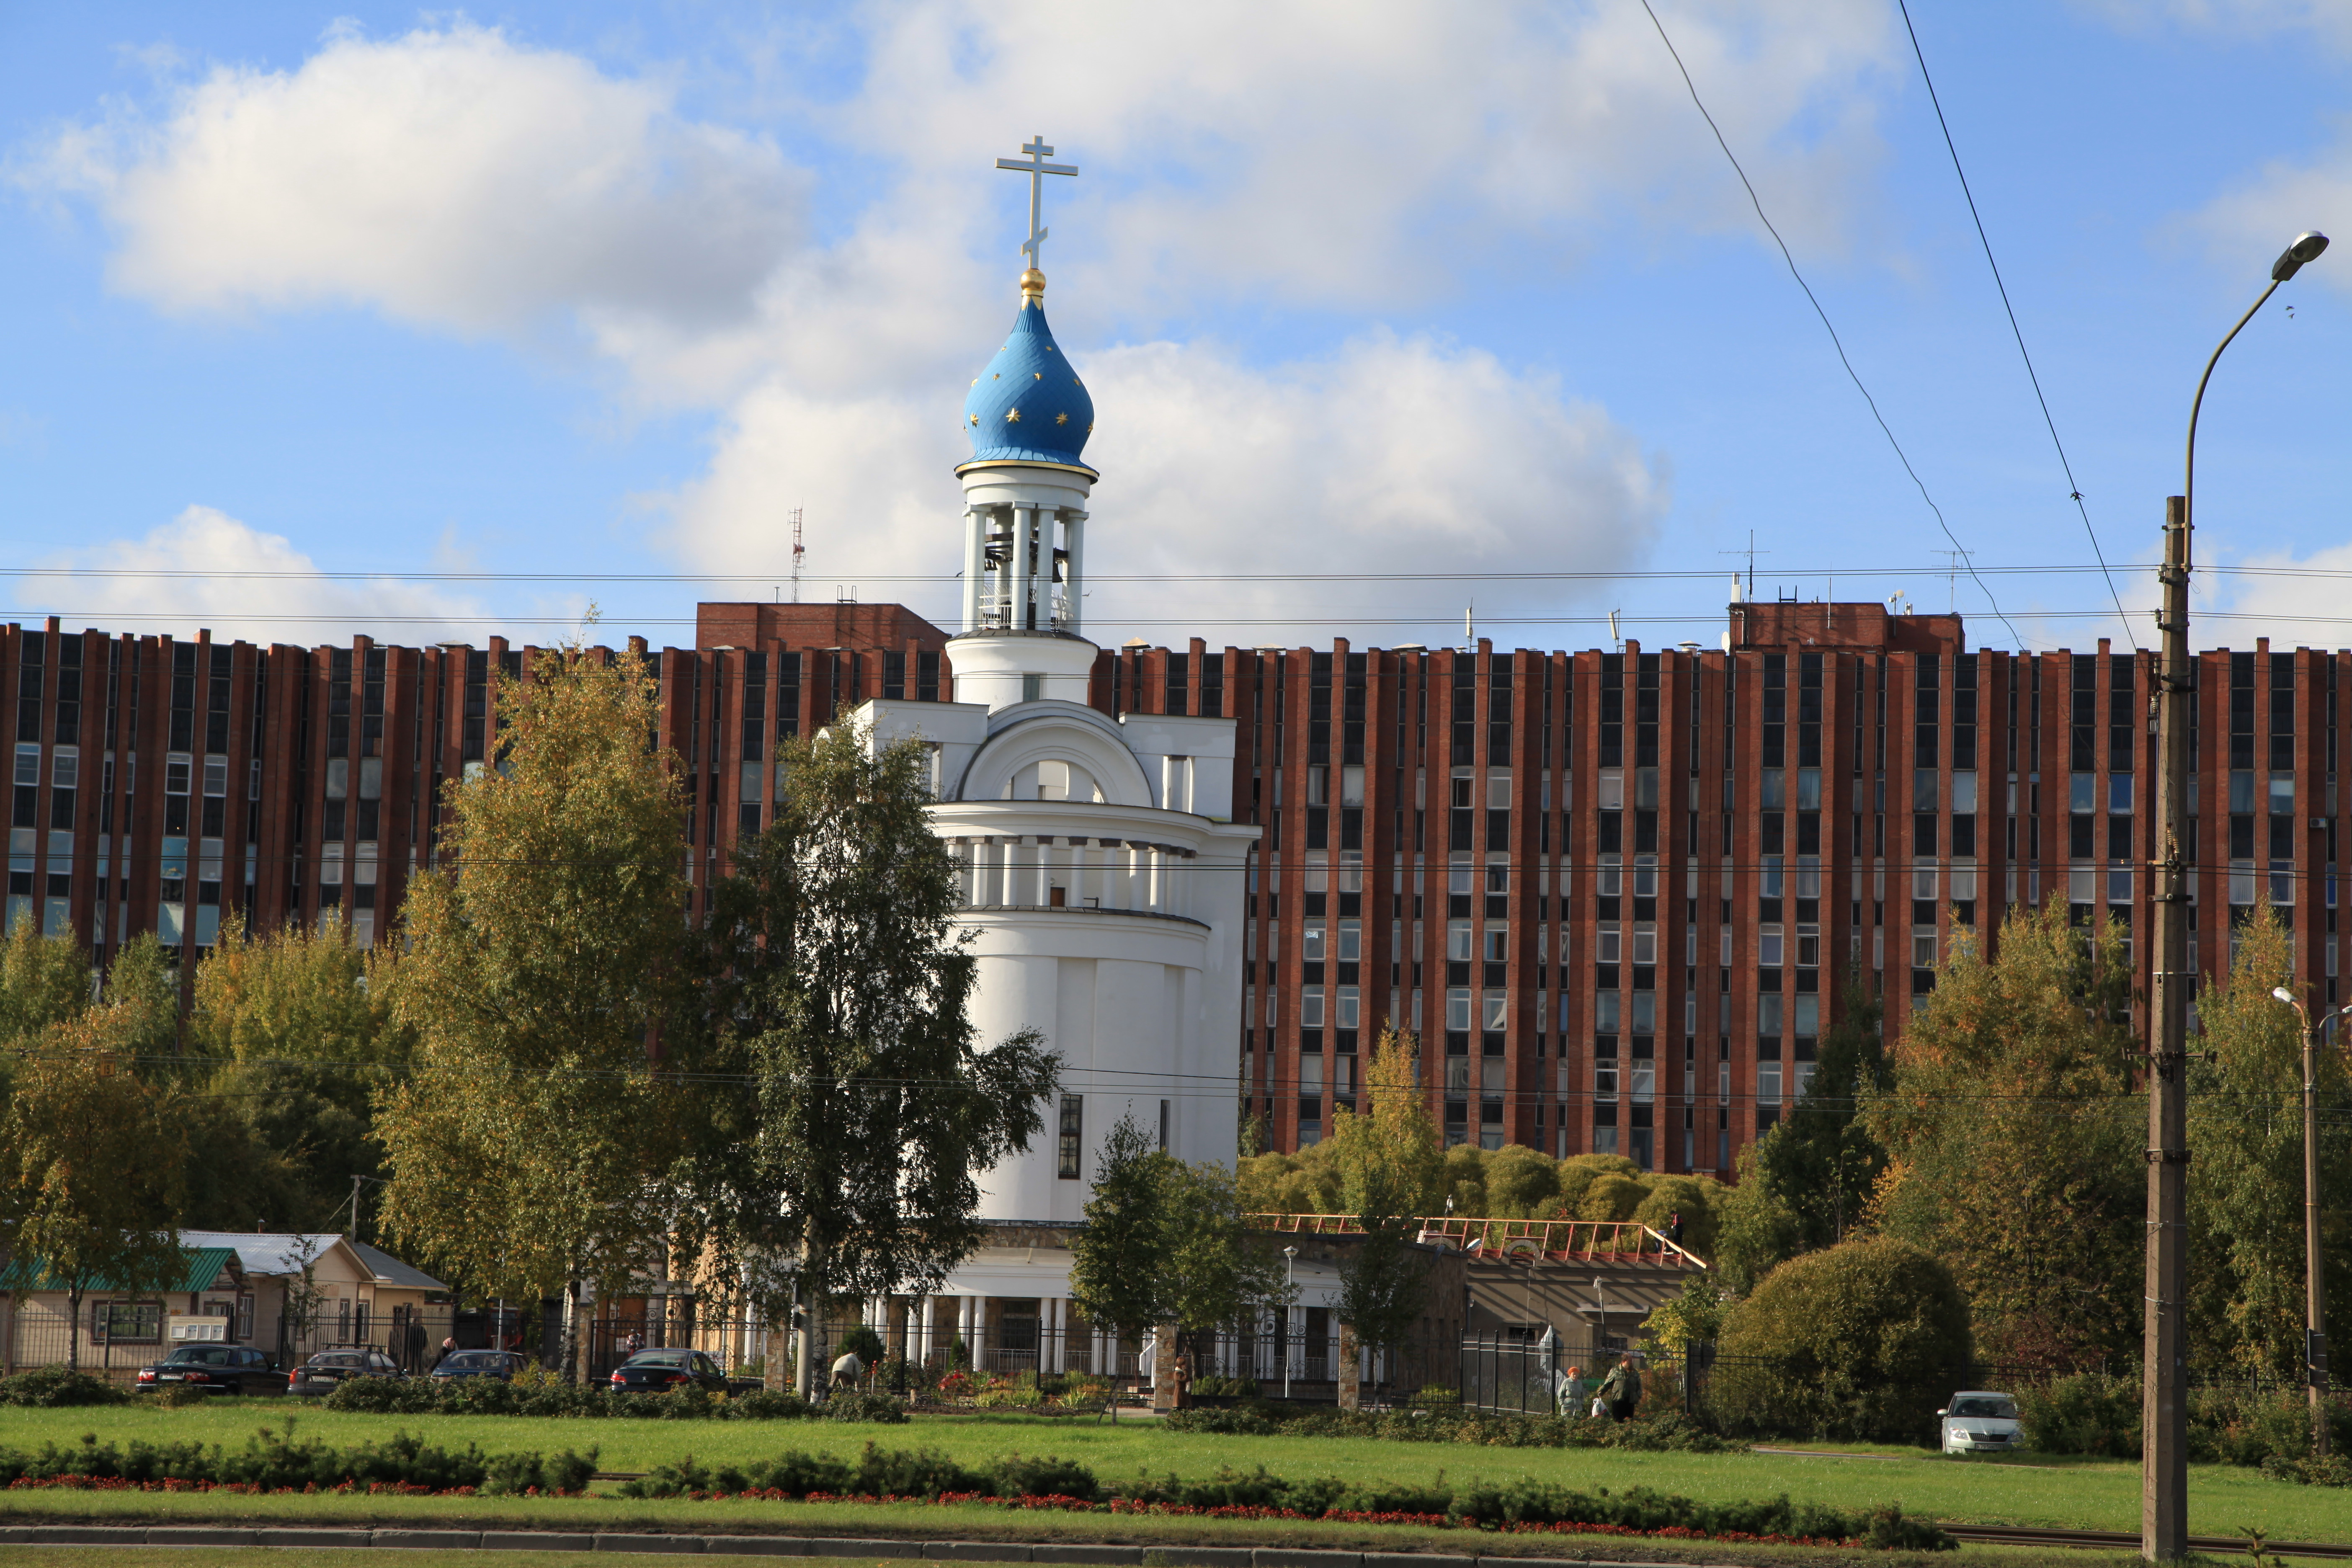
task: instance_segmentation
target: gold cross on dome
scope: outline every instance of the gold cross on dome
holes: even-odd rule
[[[1030,201],[1030,234],[1019,248],[1028,258],[1028,266],[1041,270],[1040,247],[1048,232],[1042,223],[1042,175],[1049,174],[1075,177],[1079,172],[1076,166],[1046,163],[1055,149],[1043,142],[1042,136],[1034,136],[1020,149],[1026,159],[997,158],[996,168],[1027,174],[1033,182]]]

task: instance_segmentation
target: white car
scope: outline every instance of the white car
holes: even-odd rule
[[[1947,1408],[1937,1413],[1941,1420],[1942,1449],[1946,1454],[2007,1452],[2022,1448],[2023,1440],[2015,1403],[2010,1394],[1996,1392],[1970,1391],[1955,1394]]]

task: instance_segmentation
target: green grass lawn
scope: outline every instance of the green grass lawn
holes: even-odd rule
[[[341,1447],[410,1430],[451,1447],[474,1443],[489,1452],[597,1448],[604,1469],[636,1471],[690,1454],[708,1464],[771,1457],[791,1447],[852,1457],[868,1440],[888,1447],[936,1447],[968,1461],[1011,1451],[1078,1458],[1107,1480],[1149,1472],[1203,1477],[1223,1467],[1370,1481],[1529,1478],[1588,1489],[1645,1486],[1713,1501],[1780,1495],[1853,1510],[1896,1500],[1910,1513],[1955,1521],[2136,1531],[2140,1481],[2136,1463],[2035,1458],[1949,1459],[1920,1450],[1879,1449],[1874,1458],[1622,1453],[1615,1450],[1504,1448],[1342,1438],[1243,1437],[1168,1432],[1150,1420],[1111,1426],[1015,1414],[920,1417],[907,1426],[373,1415],[255,1400],[170,1410],[145,1405],[61,1410],[0,1408],[0,1445],[31,1449],[45,1441],[199,1439],[238,1447],[257,1426],[295,1415],[300,1431]],[[214,1497],[25,1491],[9,1494],[5,1507],[19,1515],[74,1514],[404,1519],[459,1515],[573,1528],[788,1529],[802,1532],[1000,1535],[995,1510],[877,1510],[837,1504],[630,1502],[609,1499],[530,1500]],[[2301,1487],[2234,1468],[2197,1467],[2191,1469],[2190,1527],[2195,1533],[2233,1537],[2240,1526],[2263,1527],[2273,1539],[2352,1543],[2352,1491]],[[1159,1532],[1178,1522],[1034,1514],[1017,1516],[1019,1529],[1034,1536],[1095,1538]],[[1362,1527],[1251,1525],[1257,1538],[1366,1540]],[[1381,1530],[1372,1538],[1403,1546],[1406,1531]]]

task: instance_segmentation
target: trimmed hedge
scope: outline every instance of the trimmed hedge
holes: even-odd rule
[[[1258,1468],[1248,1473],[1227,1468],[1202,1480],[1143,1476],[1131,1482],[1106,1484],[1076,1460],[1010,1455],[973,1468],[935,1449],[882,1450],[868,1443],[856,1461],[794,1450],[749,1466],[665,1465],[620,1489],[634,1499],[751,1495],[782,1498],[995,1499],[1076,1506],[1103,1505],[1441,1522],[1491,1531],[1580,1525],[1606,1530],[1863,1542],[1870,1546],[1920,1551],[1951,1550],[1957,1542],[1933,1523],[1903,1517],[1898,1508],[1851,1514],[1815,1504],[1794,1504],[1785,1496],[1767,1501],[1709,1504],[1643,1488],[1587,1492],[1536,1482],[1360,1486],[1332,1477],[1291,1480]]]
[[[1391,1411],[1349,1411],[1254,1400],[1229,1409],[1192,1408],[1174,1413],[1162,1421],[1168,1430],[1249,1436],[1356,1436],[1393,1441],[1461,1443],[1509,1447],[1612,1447],[1643,1451],[1726,1452],[1745,1447],[1705,1430],[1675,1410],[1622,1424],[1582,1416],[1526,1415],[1466,1409],[1453,1404]]]
[[[1971,1361],[1970,1309],[1947,1266],[1930,1254],[1896,1239],[1880,1238],[1850,1242],[1790,1259],[1771,1271],[1727,1316],[1706,1397],[1714,1415],[1730,1430],[1831,1440],[1932,1444],[1937,1433],[1936,1413],[1955,1391],[1966,1387]]]
[[[779,1420],[818,1419],[896,1424],[908,1420],[905,1405],[888,1395],[843,1393],[814,1405],[790,1392],[763,1390],[739,1395],[715,1394],[693,1385],[655,1394],[611,1394],[598,1387],[560,1384],[529,1386],[484,1378],[435,1380],[358,1378],[342,1382],[322,1401],[326,1408],[386,1414],[490,1415],[531,1416],[688,1420]]]
[[[40,1367],[0,1379],[0,1405],[14,1406],[53,1407],[120,1405],[134,1397],[126,1388],[83,1373],[69,1371],[61,1364]]]
[[[0,1448],[0,1487],[109,1481],[134,1486],[235,1487],[261,1491],[382,1488],[437,1492],[470,1490],[492,1496],[583,1491],[596,1467],[595,1452],[583,1457],[569,1450],[550,1458],[535,1452],[486,1456],[474,1445],[456,1452],[400,1432],[383,1442],[335,1450],[313,1437],[296,1441],[290,1416],[280,1433],[263,1426],[238,1453],[196,1442],[154,1444],[134,1439],[126,1449],[87,1435],[74,1447],[46,1444],[36,1454]]]

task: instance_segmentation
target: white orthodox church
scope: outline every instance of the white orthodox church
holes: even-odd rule
[[[1018,312],[1005,342],[971,384],[962,413],[972,457],[963,465],[961,633],[950,640],[952,701],[870,701],[855,715],[880,744],[917,736],[933,749],[936,826],[962,867],[979,974],[972,1019],[984,1041],[1034,1028],[1065,1061],[1061,1095],[1032,1150],[987,1173],[982,1216],[994,1223],[992,1242],[955,1273],[944,1296],[870,1304],[870,1321],[892,1346],[918,1358],[960,1339],[989,1370],[1108,1370],[1113,1347],[1071,1324],[1066,1227],[1081,1221],[1103,1135],[1128,1115],[1185,1161],[1234,1162],[1246,856],[1259,829],[1232,821],[1234,721],[1204,717],[1103,714],[1086,700],[1098,647],[1083,636],[1084,563],[1095,471],[1081,459],[1095,420],[1091,397],[1049,331],[1037,259],[1037,174],[1076,171],[1041,162],[1053,149],[1033,142],[1028,161],[999,163],[1032,174],[1032,221]]]

